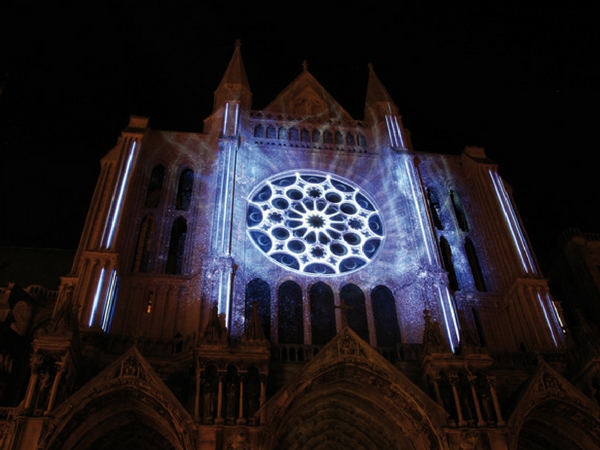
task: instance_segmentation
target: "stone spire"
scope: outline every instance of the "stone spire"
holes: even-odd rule
[[[268,343],[261,325],[259,316],[258,311],[258,302],[253,302],[252,307],[252,313],[246,329],[241,339],[243,345],[254,345],[258,344],[263,345]]]
[[[385,88],[375,73],[374,69],[372,64],[368,64],[369,74],[364,116],[366,120],[372,123],[376,123],[383,119],[387,115],[398,115],[398,108]]]
[[[224,105],[225,102],[232,101],[236,101],[240,103],[240,107],[245,108],[251,108],[252,96],[241,54],[241,43],[238,39],[235,44],[235,50],[222,79],[214,94],[214,100],[213,111],[215,111]]]
[[[214,304],[211,309],[210,319],[207,325],[203,336],[200,341],[201,344],[210,345],[216,345],[227,346],[228,342],[229,334],[224,322],[224,317],[218,313],[218,308],[216,304]]]
[[[422,345],[423,355],[438,353],[451,353],[451,350],[447,341],[444,337],[440,328],[439,323],[431,319],[430,311],[426,309],[424,312],[425,325]]]

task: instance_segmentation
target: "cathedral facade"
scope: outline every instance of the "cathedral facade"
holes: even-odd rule
[[[213,110],[200,134],[153,130],[147,118],[134,116],[104,159],[71,273],[63,275],[58,292],[12,285],[0,291],[5,343],[1,348],[0,447],[11,450],[230,449],[600,449],[600,408],[594,396],[574,382],[567,327],[537,263],[507,185],[481,147],[466,147],[460,156],[416,151],[393,100],[370,66],[363,121],[352,118],[305,68],[264,110],[252,110],[252,96],[238,43],[214,96]]]

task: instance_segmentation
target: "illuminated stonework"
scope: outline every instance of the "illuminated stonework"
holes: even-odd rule
[[[373,200],[353,184],[330,174],[310,172],[282,174],[260,184],[251,195],[246,218],[248,232],[256,246],[274,262],[288,269],[305,273],[331,275],[350,273],[363,267],[373,259],[381,247],[384,237],[383,221]]]

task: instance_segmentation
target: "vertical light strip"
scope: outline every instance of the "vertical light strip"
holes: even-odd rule
[[[393,148],[405,148],[403,138],[402,131],[398,121],[397,117],[393,115],[386,115],[385,118],[388,130],[390,141]]]
[[[225,137],[227,135],[226,132],[228,123],[229,115],[229,102],[226,102],[225,105],[224,117],[223,124],[222,133]]]
[[[442,292],[439,286],[437,286],[438,294],[444,317],[444,321],[449,343],[449,344],[453,353],[459,342],[459,329],[452,299],[447,287],[445,289],[445,296]],[[448,304],[448,312],[444,303]],[[451,333],[453,329],[454,333]]]
[[[98,281],[98,282],[94,296],[94,298],[88,324],[89,327],[92,327],[94,319],[102,291],[103,284],[105,271],[105,268],[102,268]]]
[[[489,170],[489,173],[498,199],[510,231],[522,265],[526,273],[537,273],[536,267],[530,254],[515,213],[507,193],[499,176],[495,171]]]
[[[235,114],[235,118],[233,134],[237,134],[239,117],[239,108],[240,104],[238,103],[236,103]]]
[[[112,321],[113,309],[114,302],[116,294],[117,280],[118,280],[116,271],[112,269],[110,277],[109,283],[105,299],[105,302],[102,317],[102,323],[101,328],[106,332],[108,332],[110,325]]]
[[[551,298],[547,294],[543,296],[541,292],[537,292],[537,296],[545,318],[555,347],[559,346],[557,339],[556,326],[558,325],[562,332],[564,333],[564,329],[562,321],[554,303]],[[558,339],[563,340],[561,335]]]
[[[130,171],[134,158],[137,142],[134,141],[125,166],[125,169],[122,173],[117,190],[110,207],[105,228],[105,232],[102,243],[102,248],[110,248],[113,242],[114,235],[118,221],[120,216],[122,203],[128,180]]]
[[[414,202],[417,213],[417,216],[421,230],[429,264],[433,264],[432,252],[431,254],[430,244],[423,219],[423,215],[418,200],[420,196],[418,195],[415,187],[415,183],[412,174],[412,168],[410,164],[408,159],[405,159],[406,166],[412,193],[412,197]]]

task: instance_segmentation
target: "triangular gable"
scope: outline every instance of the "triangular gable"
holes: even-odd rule
[[[519,430],[535,410],[541,410],[546,403],[554,404],[558,401],[564,403],[564,408],[553,408],[550,414],[560,422],[559,411],[562,411],[569,420],[573,419],[582,423],[581,428],[586,430],[596,442],[600,442],[600,420],[596,419],[600,416],[600,408],[567,380],[545,361],[541,361],[537,369],[523,385],[516,397],[511,415],[507,423],[511,429]],[[519,435],[515,432],[514,439]]]
[[[326,408],[333,411],[325,420],[344,422],[344,416],[350,410],[357,411],[355,416],[360,423],[354,422],[336,423],[334,427],[341,430],[351,427],[361,428],[361,435],[372,434],[374,429],[379,429],[377,438],[380,445],[388,438],[403,439],[407,436],[412,436],[414,448],[436,448],[442,427],[446,425],[447,412],[361,338],[351,329],[345,327],[309,361],[263,406],[261,415],[273,428],[273,444],[282,445],[297,438],[304,439],[304,448],[310,447],[310,436],[296,436],[294,430],[299,421],[316,421],[314,417]],[[339,420],[335,409],[339,409]]]
[[[131,408],[130,399],[125,401],[127,391],[135,392],[135,399],[151,399],[151,401],[142,401],[142,404],[151,405],[152,410],[171,418],[166,422],[170,427],[176,426],[171,433],[181,439],[187,440],[181,432],[184,423],[192,423],[192,418],[175,396],[141,354],[136,347],[132,347],[87,383],[72,396],[63,401],[52,413],[54,425],[48,429],[52,433],[44,438],[48,441],[54,438],[61,439],[73,432],[72,428],[79,423],[82,427],[89,426],[83,424],[85,420],[95,420],[90,416],[99,411],[99,405],[116,413],[121,403]],[[109,408],[108,403],[113,403]]]
[[[306,69],[280,93],[263,111],[272,114],[288,116],[316,117],[342,121],[353,121],[352,117],[340,105]]]

